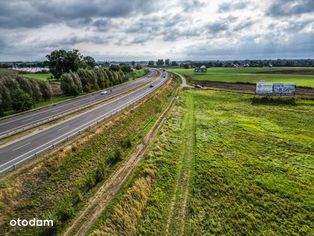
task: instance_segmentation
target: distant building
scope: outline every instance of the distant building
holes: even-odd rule
[[[201,65],[203,66],[197,67],[194,68],[194,72],[206,72],[207,70],[206,66],[205,65]]]

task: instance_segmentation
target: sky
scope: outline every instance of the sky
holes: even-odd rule
[[[221,60],[254,59],[301,58],[314,58],[314,0],[157,0],[61,0],[0,0],[0,61],[8,61],[23,60],[27,61],[44,60],[46,55],[55,49],[79,49],[82,54],[91,56],[98,60],[116,60],[120,61],[139,60],[155,60],[159,58],[175,60]]]

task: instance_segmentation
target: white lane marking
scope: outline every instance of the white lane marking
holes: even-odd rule
[[[12,149],[12,151],[16,151],[22,148],[23,147],[24,147],[30,144],[30,142],[27,143],[21,146],[14,149]]]
[[[61,128],[58,129],[59,131],[64,129],[68,127],[68,126],[68,125]]]

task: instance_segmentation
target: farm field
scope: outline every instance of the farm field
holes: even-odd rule
[[[207,72],[203,73],[196,73],[193,69],[173,68],[169,69],[170,71],[174,71],[192,78],[194,80],[203,80],[223,82],[232,82],[251,83],[255,83],[261,80],[268,82],[288,82],[295,83],[299,86],[310,87],[314,88],[314,68],[305,67],[305,68],[284,67],[268,68],[249,68],[208,68]]]
[[[314,116],[314,102],[298,100],[297,105],[251,105],[251,95],[226,92],[189,90],[183,92],[172,112],[164,124],[155,143],[122,191],[90,232],[93,235],[122,235],[126,234],[139,235],[312,235],[314,226]]]

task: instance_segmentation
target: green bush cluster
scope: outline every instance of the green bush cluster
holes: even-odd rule
[[[4,76],[0,78],[0,116],[3,116],[5,111],[13,110],[18,111],[24,111],[32,108],[34,102],[45,100],[49,100],[53,94],[52,90],[50,86],[47,82],[34,80],[27,78],[22,77],[18,75],[11,75],[9,76]]]
[[[82,68],[75,72],[66,73],[61,76],[61,88],[64,94],[69,95],[78,95],[83,92],[88,93],[102,89],[122,83],[126,81],[124,74],[121,70],[117,71],[99,68],[100,69],[84,69]]]

